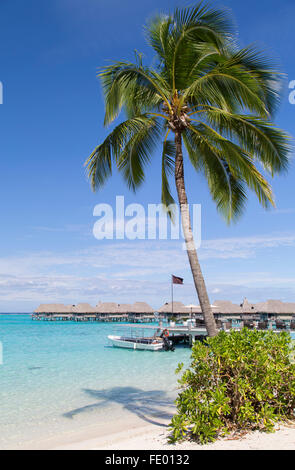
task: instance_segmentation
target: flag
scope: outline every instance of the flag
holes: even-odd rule
[[[172,275],[172,280],[173,284],[181,284],[182,286],[183,282],[183,278],[182,278]]]

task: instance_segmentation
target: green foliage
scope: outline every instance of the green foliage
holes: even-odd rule
[[[289,334],[284,332],[278,334],[271,331],[263,332],[245,328],[241,331],[221,332],[215,337],[207,339],[204,343],[196,342],[192,350],[192,361],[189,369],[185,370],[179,382],[181,390],[176,401],[177,407],[177,413],[172,419],[170,426],[172,430],[170,440],[174,442],[187,438],[192,438],[202,443],[213,441],[218,437],[234,431],[244,431],[257,430],[269,432],[273,431],[276,422],[295,419],[295,365],[293,360],[295,347]],[[184,364],[180,364],[176,372],[181,372]]]

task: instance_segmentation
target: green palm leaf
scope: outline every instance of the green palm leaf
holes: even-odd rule
[[[136,118],[131,118],[118,125],[109,135],[102,144],[97,147],[92,153],[85,164],[93,191],[103,186],[105,182],[112,173],[112,164],[115,163],[124,174],[130,187],[135,188],[143,179],[142,170],[143,164],[147,162],[149,154],[153,147],[159,134],[159,124],[157,119],[143,115]]]
[[[216,145],[198,131],[197,127],[191,126],[185,133],[183,138],[191,163],[196,170],[203,173],[207,180],[212,199],[216,202],[217,209],[226,219],[229,223],[233,219],[239,217],[243,212],[245,208],[246,198],[246,190],[244,182],[234,173],[220,150]]]
[[[208,106],[204,108],[206,112],[206,116],[209,122],[220,132],[225,135],[235,138],[243,148],[253,155],[264,167],[268,171],[272,174],[279,173],[288,169],[291,150],[291,144],[290,139],[286,133],[276,127],[270,122],[255,116],[235,114],[216,108]]]
[[[102,83],[105,96],[105,125],[110,124],[118,115],[123,105],[136,114],[141,114],[145,111],[149,110],[151,111],[158,107],[164,101],[169,104],[169,88],[165,86],[165,82],[163,78],[155,72],[135,64],[123,62],[118,62],[105,68],[99,73]]]
[[[122,172],[128,187],[134,191],[144,182],[145,177],[145,173],[144,171],[145,167],[150,161],[151,156],[157,144],[160,137],[160,129],[159,122],[155,119],[149,119],[149,122],[145,122],[141,129],[131,137],[124,147],[120,155],[118,162],[118,169]]]

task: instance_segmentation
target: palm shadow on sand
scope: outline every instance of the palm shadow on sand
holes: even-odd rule
[[[165,391],[159,390],[146,391],[133,387],[115,387],[107,390],[101,390],[83,389],[84,392],[97,401],[97,403],[78,408],[64,414],[63,416],[72,420],[77,415],[91,411],[95,409],[106,407],[113,403],[121,405],[126,410],[134,414],[146,422],[163,427],[163,423],[156,419],[167,419],[171,420],[173,414],[171,408],[174,404],[173,399],[169,397]]]

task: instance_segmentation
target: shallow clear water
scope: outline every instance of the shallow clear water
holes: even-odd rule
[[[175,352],[163,352],[135,351],[110,347],[106,337],[120,327],[113,324],[32,321],[29,315],[0,315],[0,340],[3,346],[3,365],[0,365],[0,449],[30,446],[34,442],[60,435],[60,442],[67,437],[95,426],[95,434],[98,426],[101,434],[117,425],[133,418],[139,419],[141,423],[157,423],[158,416],[164,416],[177,394],[177,378],[175,370],[179,361],[189,365],[190,349],[183,347],[176,348]]]
[[[166,405],[173,402],[177,388],[177,378],[175,370],[179,362],[189,363],[190,353],[189,348],[181,347],[172,352],[135,351],[109,347],[107,337],[114,332],[115,324],[32,321],[29,315],[0,315],[0,340],[3,346],[3,365],[0,365],[0,449],[9,448],[61,434],[74,433],[88,426],[107,423],[134,415],[142,419],[142,424],[153,421],[153,417],[164,411]]]

